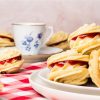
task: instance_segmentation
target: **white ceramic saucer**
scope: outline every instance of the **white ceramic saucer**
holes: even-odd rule
[[[26,62],[30,63],[38,61],[45,61],[48,57],[52,55],[63,51],[62,49],[53,47],[42,47],[40,50],[39,54],[37,55],[26,55],[28,56],[24,55],[23,56],[23,57],[25,61]]]
[[[94,95],[89,95],[88,93],[89,91],[86,92],[86,94],[82,94],[73,92],[65,91],[60,90],[54,87],[48,86],[47,84],[43,84],[45,83],[43,82],[39,79],[38,74],[39,71],[32,71],[34,72],[30,75],[29,80],[31,84],[31,85],[33,88],[34,89],[39,93],[46,97],[50,100],[100,100],[100,96]]]
[[[46,54],[46,55],[58,53],[64,50],[61,49],[56,47],[49,47],[45,46],[47,47],[42,47],[40,50],[39,54]]]
[[[87,84],[85,85],[87,86],[79,86],[67,84],[60,83],[48,80],[47,78],[49,73],[50,72],[48,68],[46,68],[42,70],[39,72],[39,77],[41,80],[42,81],[49,86],[57,88],[57,89],[67,91],[80,93],[85,94],[96,95],[100,95],[100,88],[95,87],[92,83],[93,82],[91,82]]]

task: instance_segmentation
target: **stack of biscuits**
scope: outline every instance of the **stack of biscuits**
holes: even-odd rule
[[[46,44],[47,46],[60,48],[64,50],[67,50],[69,48],[68,41],[68,34],[62,31],[60,32],[58,32],[52,35],[48,42]]]
[[[52,56],[48,58],[47,63],[48,67],[50,70],[50,72],[48,78],[50,80],[57,82],[69,84],[80,85],[86,84],[88,80],[88,78],[91,78],[92,82],[98,87],[100,87],[100,64],[99,66],[100,60],[100,26],[94,23],[92,24],[86,24],[81,27],[69,35],[68,40],[70,46],[70,50],[68,50],[64,52],[58,54],[52,55]]]
[[[17,48],[9,48],[15,46],[14,40],[12,35],[9,33],[0,33],[0,74],[7,74],[11,73],[9,74],[19,72],[21,67],[22,67],[24,60],[23,61],[22,56],[20,52]],[[0,81],[0,91],[2,91],[3,85]]]
[[[20,52],[17,48],[14,47],[15,45],[13,37],[10,33],[0,33],[0,74],[12,73],[19,72],[22,65],[24,61],[23,62],[22,56]]]

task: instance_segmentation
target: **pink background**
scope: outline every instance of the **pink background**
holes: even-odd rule
[[[0,32],[3,31],[10,31],[12,30],[11,23],[18,22],[43,22],[48,24],[46,25],[53,25],[54,29],[54,31],[58,31],[62,30],[69,33],[75,30],[76,28],[85,23],[90,23],[95,22],[98,24],[100,24],[100,0],[0,0]]]

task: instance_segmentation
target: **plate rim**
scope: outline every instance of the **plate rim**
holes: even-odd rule
[[[68,93],[75,95],[85,96],[90,97],[90,96],[93,97],[97,97],[95,98],[100,99],[100,96],[99,95],[95,95],[85,94],[76,93],[74,92],[64,91],[52,88],[42,85],[42,88],[48,89],[53,91],[65,93],[67,92]],[[36,85],[40,87],[41,87],[41,84],[34,81],[32,81],[33,76],[34,78],[34,73],[36,76],[36,73],[37,75],[40,70],[38,70],[35,72],[33,71],[28,78],[29,80],[29,82],[34,90],[38,92],[36,89],[36,88],[37,87],[33,88],[32,84],[35,84],[36,87]],[[36,77],[35,76],[35,78],[36,78]],[[43,95],[43,94],[42,93],[42,95]]]

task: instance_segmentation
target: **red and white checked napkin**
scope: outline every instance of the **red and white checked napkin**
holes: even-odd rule
[[[46,62],[41,62],[43,63],[39,62],[41,63],[36,63],[26,66],[23,67],[23,69],[20,73],[12,74],[3,74],[0,76],[0,80],[4,85],[3,89],[1,90],[3,91],[0,91],[0,100],[1,100],[1,98],[4,98],[4,100],[44,100],[44,97],[39,94],[33,89],[29,83],[28,77],[32,72],[33,70],[45,67],[46,66]]]

